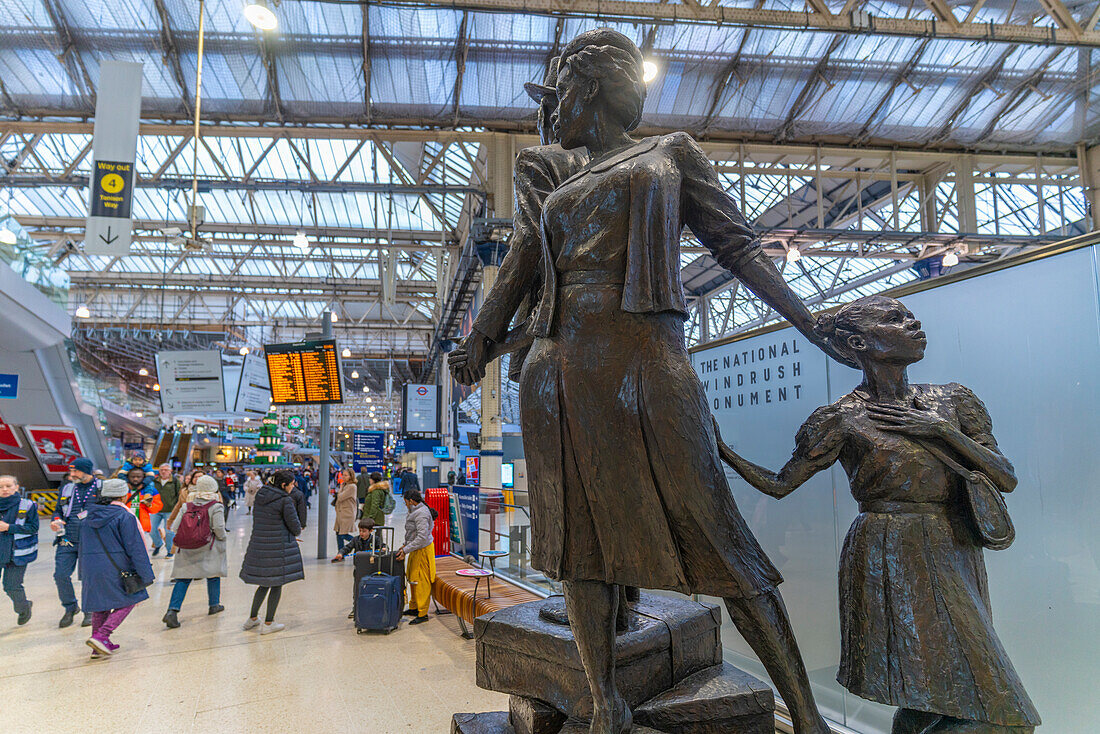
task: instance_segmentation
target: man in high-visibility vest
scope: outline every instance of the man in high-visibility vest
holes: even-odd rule
[[[82,457],[74,460],[70,467],[70,481],[63,485],[59,493],[58,503],[51,522],[51,528],[57,535],[54,541],[56,548],[54,578],[60,600],[65,610],[58,626],[64,629],[72,624],[79,607],[71,577],[76,568],[79,549],[80,526],[87,513],[87,509],[97,500],[101,483],[94,476],[94,463],[89,459]],[[90,626],[91,622],[87,614],[80,626]]]
[[[0,568],[4,591],[12,601],[17,616],[17,625],[24,625],[30,620],[32,603],[27,598],[23,584],[26,566],[37,558],[37,549],[39,521],[36,503],[21,496],[16,478],[10,475],[0,475]]]

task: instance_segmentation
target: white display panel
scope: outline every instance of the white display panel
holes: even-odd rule
[[[271,405],[271,390],[269,376],[265,360],[250,354],[245,357],[240,372],[240,377],[237,387],[233,411],[253,416],[264,416],[269,412]]]
[[[402,427],[404,432],[412,434],[439,434],[440,428],[439,387],[435,385],[407,384],[403,386]]]
[[[161,390],[162,412],[170,414],[189,412],[224,412],[226,408],[226,397],[224,392],[221,354],[217,351],[165,351],[156,353],[157,377]]]
[[[1045,723],[1041,730],[1066,734],[1092,734],[1100,713],[1100,575],[1100,454],[1094,446],[1100,434],[1100,310],[1098,252],[1094,246],[903,297],[930,337],[926,358],[909,371],[912,382],[959,382],[973,389],[988,407],[1000,447],[1016,468],[1020,487],[1006,499],[1017,529],[1017,541],[1008,551],[985,553],[996,629]],[[743,515],[786,580],[781,587],[820,705],[829,717],[865,734],[889,733],[892,710],[848,694],[834,681],[840,654],[837,579],[840,544],[858,510],[843,471],[836,465],[781,501],[760,495],[729,470],[730,484]],[[693,358],[726,441],[747,458],[776,470],[789,458],[797,429],[815,408],[839,398],[859,383],[859,372],[830,362],[790,328],[694,353]],[[765,402],[762,390],[777,384],[777,370],[763,382],[763,368],[799,364],[798,383],[789,382],[786,401]],[[728,659],[763,676],[748,647],[727,620],[723,630]],[[756,370],[757,402],[737,407],[737,374],[747,382]],[[800,354],[770,359],[769,347],[795,340]],[[744,365],[744,354],[764,347],[766,360]]]

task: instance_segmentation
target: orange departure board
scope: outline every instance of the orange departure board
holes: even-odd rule
[[[273,404],[281,405],[336,403],[343,402],[337,345],[334,339],[327,339],[284,344],[265,345],[264,350],[270,379]]]

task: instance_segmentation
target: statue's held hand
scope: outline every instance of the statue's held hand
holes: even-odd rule
[[[460,346],[448,355],[448,365],[454,377],[461,385],[472,385],[481,380],[485,373],[488,339],[474,330],[463,342]]]

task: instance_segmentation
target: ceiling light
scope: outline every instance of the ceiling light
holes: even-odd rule
[[[953,251],[949,251],[942,257],[942,265],[945,267],[952,267],[959,264],[959,256]]]
[[[372,402],[372,399],[368,397],[368,398],[365,399],[365,402],[369,404],[370,403]]]
[[[304,231],[298,229],[293,239],[293,245],[300,250],[304,251],[309,249],[310,243],[308,238]]]
[[[793,263],[799,261],[801,258],[801,253],[796,247],[792,247],[787,250],[786,255],[786,259],[788,263]]]
[[[341,352],[341,356],[346,359],[352,357],[350,349],[345,347]],[[357,377],[357,374],[354,374],[353,377]]]
[[[15,245],[17,242],[17,238],[16,233],[6,226],[0,229],[0,244],[9,245]]]
[[[240,356],[245,356],[249,354],[249,348],[246,346],[242,346],[239,351]]]
[[[363,392],[365,393],[369,392],[369,387],[365,386],[363,388]]]
[[[261,30],[267,31],[274,30],[278,25],[278,20],[272,11],[268,8],[265,0],[254,0],[250,4],[246,5],[243,11],[244,16],[252,25]]]
[[[91,313],[89,309],[86,304],[81,304],[75,311],[75,318],[87,319],[91,317]]]
[[[658,67],[656,63],[652,61],[647,60],[643,62],[643,81],[647,84],[653,81],[656,77],[658,73]]]
[[[336,313],[331,311],[330,316],[330,321],[334,323],[338,321],[338,317]]]
[[[143,417],[143,413],[141,412],[137,412],[136,411],[135,416],[139,418]]]
[[[146,368],[141,368],[139,371],[139,375],[142,376],[148,376],[149,372]]]
[[[353,370],[351,374],[351,378],[354,379],[358,379],[360,375],[359,374],[357,370]],[[350,356],[350,352],[349,354],[344,356]]]
[[[161,385],[160,387],[159,383],[154,383],[152,387],[153,391],[160,391],[161,389]]]

